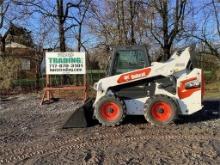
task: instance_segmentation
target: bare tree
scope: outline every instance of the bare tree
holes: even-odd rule
[[[144,14],[146,11],[143,5],[142,0],[117,0],[115,1],[105,1],[103,6],[98,5],[98,1],[96,7],[93,11],[93,16],[90,22],[90,27],[92,32],[101,40],[99,44],[103,45],[103,43],[107,47],[118,45],[133,45],[137,43],[140,44],[144,41],[143,38],[146,38],[144,34],[146,30],[145,23],[145,18]]]
[[[86,48],[84,44],[83,45],[82,36],[82,32],[83,24],[86,18],[86,14],[87,14],[90,7],[90,5],[92,1],[93,0],[88,0],[86,1],[85,1],[83,5],[79,8],[78,7],[79,12],[78,13],[79,17],[76,20],[77,24],[78,32],[76,36],[77,42],[77,49],[80,53],[82,46],[85,50],[86,52]]]
[[[198,10],[198,14],[201,18],[201,21],[198,21],[197,24],[196,28],[191,33],[187,33],[187,35],[192,37],[202,44],[203,46],[202,53],[206,54],[210,54],[215,56],[220,57],[220,47],[218,41],[219,43],[220,35],[220,20],[219,22],[220,16],[219,12],[220,10],[220,3],[215,0],[209,0],[204,2],[200,10],[199,12]]]
[[[151,13],[151,18],[149,18],[150,29],[150,37],[152,36],[157,42],[161,47],[163,51],[162,58],[164,61],[168,59],[170,57],[171,53],[171,48],[173,44],[175,39],[177,38],[178,34],[184,30],[184,19],[186,15],[186,10],[187,0],[180,0],[172,1],[172,2],[168,0],[151,0],[153,1],[148,1],[144,3],[148,5],[148,6]]]
[[[55,20],[54,23],[56,23],[58,27],[59,41],[59,45],[60,51],[66,51],[66,46],[65,35],[66,31],[71,29],[72,27],[77,26],[76,24],[77,16],[69,14],[71,10],[79,8],[82,2],[82,0],[80,0],[74,3],[75,2],[69,1],[64,3],[64,0],[56,0],[56,4],[51,1],[31,0],[32,1],[17,0],[15,1],[17,5],[24,6],[28,8],[28,11],[26,11],[27,14],[32,15],[32,14],[37,12],[46,17],[50,17]],[[67,22],[69,21],[72,20],[73,24],[70,25],[70,27],[66,27]]]
[[[210,51],[210,53],[218,57],[220,57],[220,51],[219,53],[220,46],[218,46],[212,43],[215,41],[211,42],[213,41],[210,41],[210,40],[206,34],[206,30],[205,26],[207,26],[207,24],[204,24],[204,28],[203,28],[201,37],[196,36],[196,38],[200,40],[207,46],[209,51]],[[210,5],[211,5],[214,18],[216,26],[216,33],[215,31],[216,36],[215,37],[219,39],[220,39],[220,22],[219,18],[220,19],[219,15],[220,7],[218,10],[217,5],[218,4],[220,4],[220,2],[216,2],[215,0],[211,0]],[[208,17],[207,17],[208,19],[210,18]]]
[[[1,0],[0,3],[0,12],[1,10],[0,17],[0,29],[2,29],[5,21],[5,17],[6,13],[8,10],[10,3],[8,2],[6,3],[5,1]],[[5,49],[5,40],[7,36],[8,32],[8,30],[6,33],[2,35],[3,34],[0,34],[1,48],[1,53],[3,53],[4,55]]]
[[[216,2],[215,0],[211,0],[212,8],[213,6],[214,15],[216,23],[216,27],[219,37],[220,35],[220,21],[219,18],[220,20],[219,15],[220,9],[217,9],[217,4],[220,4],[220,1]]]

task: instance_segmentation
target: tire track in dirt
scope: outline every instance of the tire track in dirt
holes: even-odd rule
[[[17,150],[10,152],[15,154],[9,156],[8,154],[7,158],[0,159],[0,164],[11,163],[19,162],[25,160],[25,159],[29,159],[34,157],[45,156],[50,154],[59,153],[63,151],[66,151],[74,149],[79,149],[86,148],[103,145],[107,143],[113,143],[111,144],[120,143],[128,143],[132,141],[140,141],[152,139],[152,138],[156,140],[168,140],[172,139],[187,140],[194,140],[198,141],[209,140],[220,140],[220,138],[215,137],[206,135],[197,136],[193,135],[189,136],[183,135],[159,135],[161,136],[155,135],[138,135],[130,137],[125,137],[131,135],[129,134],[124,134],[118,133],[113,135],[109,134],[101,135],[97,137],[93,137],[89,138],[85,137],[76,139],[72,139],[60,142],[52,142],[48,145],[45,147],[39,149],[39,147],[33,146],[28,149],[21,154],[16,154],[16,152],[18,153],[22,151]],[[114,139],[116,140],[111,140]]]
[[[18,163],[23,164],[27,162],[44,161],[62,161],[66,159],[65,153],[69,153],[71,159],[74,152],[77,156],[80,156],[89,150],[102,148],[102,146],[106,147],[110,144],[112,144],[112,149],[119,148],[119,153],[124,146],[125,151],[128,145],[134,141],[139,143],[145,141],[150,144],[149,146],[154,147],[154,143],[150,142],[152,138],[159,142],[164,143],[166,139],[172,143],[178,142],[175,152],[182,152],[182,147],[190,143],[194,143],[197,141],[203,143],[207,141],[211,144],[220,137],[217,130],[219,126],[219,120],[212,117],[202,115],[198,115],[191,117],[183,118],[179,125],[173,124],[166,127],[156,128],[158,127],[151,126],[146,123],[140,122],[138,117],[137,122],[133,120],[129,120],[123,125],[114,128],[112,127],[109,128],[96,126],[78,131],[70,130],[66,131],[60,129],[60,125],[62,125],[64,116],[67,115],[61,111],[73,106],[68,105],[68,107],[62,102],[54,106],[49,105],[43,109],[37,105],[34,100],[28,99],[26,107],[22,106],[24,101],[20,105],[11,101],[10,105],[12,109],[7,113],[5,112],[1,122],[3,123],[2,128],[5,130],[0,139],[0,142],[4,145],[0,146],[0,164],[9,164]],[[189,154],[193,153],[191,145],[184,148]],[[28,127],[27,131],[30,132],[19,131],[24,127]],[[155,153],[154,149],[146,152],[149,153]],[[204,147],[202,150],[207,150],[209,153],[211,150]],[[83,160],[82,156],[76,160]],[[76,157],[72,157],[74,162],[75,160]],[[139,152],[145,152],[140,149]],[[13,120],[15,116],[17,120]],[[120,148],[118,144],[122,144]],[[216,143],[214,147],[218,147]],[[180,160],[184,158],[176,158]],[[25,137],[30,135],[32,137]],[[62,115],[57,115],[61,113],[62,112]]]

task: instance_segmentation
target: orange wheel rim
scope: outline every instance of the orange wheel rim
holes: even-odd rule
[[[103,104],[102,105],[100,109],[100,113],[102,118],[107,121],[113,121],[117,119],[120,115],[120,109],[118,105],[116,103],[112,102],[107,102]]]
[[[151,114],[155,120],[162,122],[165,122],[169,120],[172,114],[172,109],[170,105],[171,104],[169,104],[165,102],[158,102],[154,104],[153,105],[151,109]]]

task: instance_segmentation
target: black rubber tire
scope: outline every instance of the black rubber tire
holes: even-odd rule
[[[126,108],[124,102],[118,98],[116,98],[112,96],[105,96],[101,98],[96,104],[94,110],[94,115],[95,117],[99,122],[101,124],[104,126],[115,126],[120,124],[123,120],[126,114]],[[110,122],[103,118],[100,111],[102,110],[100,109],[103,104],[107,102],[113,102],[117,104],[120,110],[120,112],[119,110],[120,114],[119,117],[115,120]]]
[[[167,96],[161,95],[156,95],[152,97],[147,100],[144,107],[144,115],[145,119],[153,125],[165,125],[170,123],[174,120],[176,119],[177,115],[178,106],[176,102],[171,98]],[[154,118],[154,117],[151,112],[152,106],[156,103],[158,102],[164,102],[170,105],[171,109],[171,115],[168,120],[164,121],[160,121]]]

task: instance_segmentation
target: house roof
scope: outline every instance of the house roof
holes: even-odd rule
[[[7,44],[6,45],[6,52],[8,55],[20,58],[29,58],[33,59],[37,57],[34,56],[36,56],[36,52],[35,49],[32,48],[15,42],[11,42]]]
[[[7,43],[5,47],[8,48],[25,48],[23,49],[28,48],[30,48],[26,46],[15,42],[10,42],[8,45]]]

